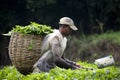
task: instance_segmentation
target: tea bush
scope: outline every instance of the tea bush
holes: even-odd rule
[[[120,67],[111,66],[104,68],[100,69],[99,70],[95,64],[91,64],[86,62],[78,62],[80,65],[85,67],[86,68],[77,69],[79,70],[64,69],[57,67],[53,69],[48,73],[45,72],[37,74],[29,73],[31,74],[24,75],[18,72],[14,66],[7,66],[0,70],[0,80],[119,80],[120,78]]]

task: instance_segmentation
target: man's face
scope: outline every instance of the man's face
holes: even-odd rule
[[[62,32],[64,36],[68,36],[72,31],[72,30],[69,26],[69,25],[64,24],[60,24],[60,26],[62,30]]]

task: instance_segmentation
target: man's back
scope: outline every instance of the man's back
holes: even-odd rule
[[[44,38],[42,46],[42,53],[41,51],[42,56],[36,63],[34,66],[34,67],[38,67],[41,68],[39,69],[43,71],[47,71],[47,72],[51,69],[55,67],[55,57],[56,59],[59,55],[61,57],[62,56],[64,51],[66,47],[66,42],[67,42],[66,38],[62,38],[64,37],[60,34],[59,30],[55,30],[54,33],[49,34]],[[56,46],[56,44],[60,46],[58,48],[60,49],[57,49],[57,52],[53,53],[54,51],[53,52],[51,48],[55,46]],[[56,50],[55,49],[57,48],[54,48],[55,52]],[[60,53],[57,53],[58,52]]]

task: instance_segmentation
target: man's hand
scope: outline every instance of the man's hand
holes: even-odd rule
[[[79,64],[75,64],[76,67],[80,68],[81,66]]]
[[[75,62],[73,64],[77,70],[78,69],[82,67],[81,66]]]

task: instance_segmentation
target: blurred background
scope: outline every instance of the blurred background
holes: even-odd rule
[[[114,49],[109,46],[113,46],[113,45],[110,41],[104,42],[107,40],[102,41],[102,45],[100,42],[101,45],[96,45],[100,47],[98,47],[90,48],[92,46],[90,45],[89,50],[88,48],[88,44],[86,48],[84,43],[83,46],[79,38],[86,38],[86,36],[97,34],[102,34],[108,32],[116,32],[120,31],[120,0],[1,0],[0,3],[0,64],[1,68],[4,65],[10,65],[11,63],[8,53],[8,48],[10,37],[1,35],[5,33],[6,33],[12,29],[16,25],[20,25],[24,26],[30,24],[31,21],[36,22],[41,24],[45,24],[51,26],[53,27],[51,28],[58,28],[58,23],[60,18],[66,16],[67,16],[73,19],[75,24],[78,28],[79,29],[75,34],[75,36],[72,41],[68,46],[67,52],[69,52],[69,58],[75,60],[73,55],[71,58],[71,54],[74,53],[78,54],[74,57],[78,56],[77,59],[84,60],[84,61],[89,60],[88,56],[99,58],[100,57],[95,57],[100,54],[96,54],[100,52],[105,54],[103,51],[104,49],[101,51],[97,49],[102,48],[100,49],[104,48],[101,46],[104,46],[107,51],[106,53],[114,54],[114,52],[118,55],[114,55],[118,58],[115,60],[118,60],[120,54],[119,51],[119,44],[117,44],[117,52],[115,46]],[[106,47],[105,46],[109,44],[107,43],[111,43],[111,45]],[[98,51],[97,52],[93,50],[95,49]],[[88,42],[89,42],[92,40],[90,39]],[[83,49],[87,49],[87,50],[83,50]],[[120,35],[116,36],[119,37],[119,36]],[[82,49],[82,50],[79,49],[83,48]],[[112,50],[112,51],[109,50],[113,49]],[[94,54],[94,55],[92,54],[93,52]],[[78,45],[80,44],[81,46]],[[72,47],[72,52],[71,50]]]

